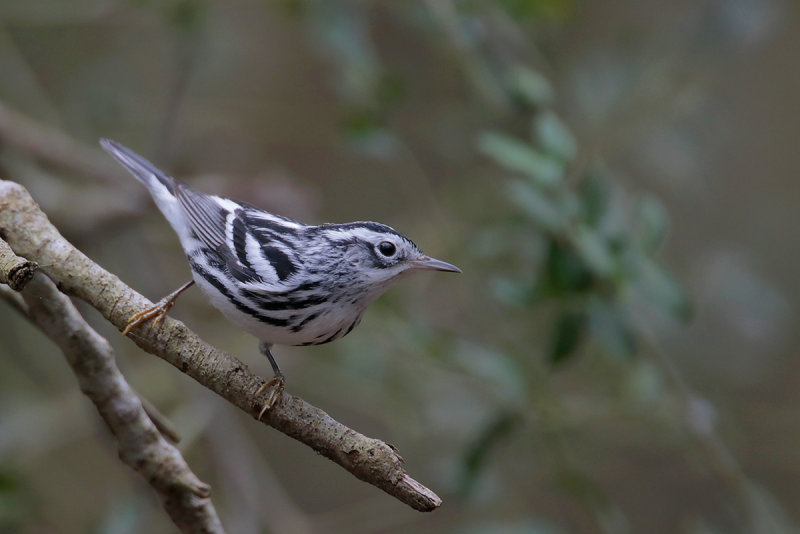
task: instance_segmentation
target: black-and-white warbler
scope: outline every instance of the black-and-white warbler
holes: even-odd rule
[[[386,225],[374,222],[358,222],[312,226],[258,209],[245,203],[202,193],[163,173],[145,159],[117,142],[102,138],[100,144],[148,189],[155,202],[178,235],[191,267],[193,279],[153,307],[132,317],[125,334],[138,324],[153,318],[158,321],[167,313],[180,293],[195,282],[205,292],[213,304],[231,321],[261,340],[261,350],[268,358],[275,373],[272,401],[283,386],[283,377],[271,353],[271,344],[314,345],[330,342],[345,336],[357,326],[367,306],[403,276],[417,270],[460,271],[456,266],[424,255],[411,240]]]

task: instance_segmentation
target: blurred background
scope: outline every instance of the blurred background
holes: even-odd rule
[[[589,533],[783,533],[800,531],[800,335],[796,329],[800,263],[795,233],[800,224],[800,164],[795,141],[800,123],[800,4],[787,0],[418,0],[399,2],[324,0],[132,0],[0,1],[0,177],[23,183],[70,242],[154,301],[190,278],[177,239],[142,187],[96,147],[100,136],[118,140],[200,189],[240,199],[306,222],[379,220],[410,236],[424,251],[463,268],[462,276],[427,273],[405,280],[373,305],[358,330],[341,341],[321,347],[276,349],[289,389],[351,427],[398,446],[411,475],[438,492],[445,504],[432,514],[417,513],[278,432],[259,425],[167,364],[139,350],[84,304],[80,310],[114,345],[120,366],[131,384],[174,422],[182,437],[180,447],[196,474],[213,486],[213,500],[229,532],[536,534]],[[0,302],[0,532],[126,533],[175,531],[149,487],[117,459],[115,444],[53,344]],[[240,356],[254,371],[271,376],[253,338],[235,329],[195,289],[182,296],[171,313],[218,347]]]

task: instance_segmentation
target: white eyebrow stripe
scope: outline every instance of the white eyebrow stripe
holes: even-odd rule
[[[376,242],[380,240],[397,240],[397,236],[373,231],[366,228],[351,228],[347,229],[329,229],[325,231],[325,235],[331,239],[336,240],[347,240],[355,238],[363,241],[372,242]]]

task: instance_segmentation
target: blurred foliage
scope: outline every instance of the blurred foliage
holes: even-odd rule
[[[605,5],[561,0],[362,2],[343,0],[244,1],[229,5],[198,0],[86,0],[74,6],[41,0],[0,4],[0,100],[90,145],[100,136],[115,137],[205,190],[229,195],[308,221],[374,219],[394,225],[431,254],[461,266],[464,275],[410,279],[375,302],[357,332],[327,347],[277,350],[291,390],[355,428],[398,445],[412,473],[444,496],[446,506],[432,517],[406,510],[280,435],[264,432],[162,363],[143,356],[87,311],[118,350],[120,363],[133,385],[174,419],[183,436],[182,449],[194,469],[214,486],[214,501],[230,532],[687,533],[797,533],[792,399],[799,370],[773,355],[792,354],[792,300],[760,272],[796,272],[773,233],[794,225],[762,226],[755,214],[796,213],[785,192],[760,212],[747,179],[735,199],[736,182],[703,182],[701,177],[734,176],[730,152],[711,157],[734,140],[714,81],[773,33],[780,2],[617,3]],[[114,450],[51,347],[18,318],[0,307],[0,519],[0,531],[127,532],[170,532],[169,523],[142,484],[115,461]],[[174,235],[131,179],[95,185],[34,157],[9,138],[0,145],[0,171],[24,183],[69,239],[143,293],[157,298],[179,284],[188,271]],[[172,312],[213,342],[268,374],[251,340],[226,323],[197,294],[183,296]],[[749,236],[759,260],[730,245]]]
[[[591,329],[594,338],[607,341],[606,346],[614,355],[627,357],[633,355],[637,328],[630,318],[629,308],[636,297],[678,320],[687,321],[690,315],[690,306],[683,290],[658,263],[655,257],[666,234],[667,220],[664,210],[655,198],[648,196],[633,200],[634,207],[628,217],[610,213],[611,198],[623,194],[614,188],[604,169],[596,164],[567,179],[566,173],[577,152],[573,135],[550,109],[535,114],[532,139],[528,142],[500,133],[486,133],[481,136],[479,144],[481,150],[499,165],[519,176],[511,179],[508,184],[509,201],[516,205],[523,217],[516,224],[521,235],[529,228],[542,233],[540,261],[532,266],[525,260],[523,266],[533,268],[533,274],[516,279],[500,279],[497,296],[509,305],[537,306],[545,299],[564,303],[554,325],[549,358],[552,363],[561,363],[577,350],[584,330]],[[537,103],[538,91],[526,95],[531,103]],[[509,258],[516,257],[516,247],[507,251]]]
[[[6,471],[0,471],[0,532],[13,532],[17,531],[25,524],[26,520],[34,511],[32,504],[33,499],[29,492],[25,491],[24,482],[19,475]]]

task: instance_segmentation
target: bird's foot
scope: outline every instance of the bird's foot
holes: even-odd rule
[[[174,300],[168,301],[163,299],[154,306],[134,315],[130,318],[126,327],[122,332],[122,335],[125,336],[135,327],[151,319],[154,319],[153,324],[154,327],[160,323],[174,304]]]
[[[265,413],[274,406],[278,399],[285,389],[285,380],[283,375],[276,375],[275,377],[261,385],[254,395],[257,397],[267,389],[270,389],[266,402],[258,415],[257,420],[260,421]]]
[[[173,307],[178,296],[195,282],[190,281],[177,290],[171,293],[162,299],[153,306],[132,316],[129,320],[125,328],[122,332],[122,336],[126,336],[135,327],[149,320],[153,319],[153,327],[157,326],[164,318],[172,307]]]

